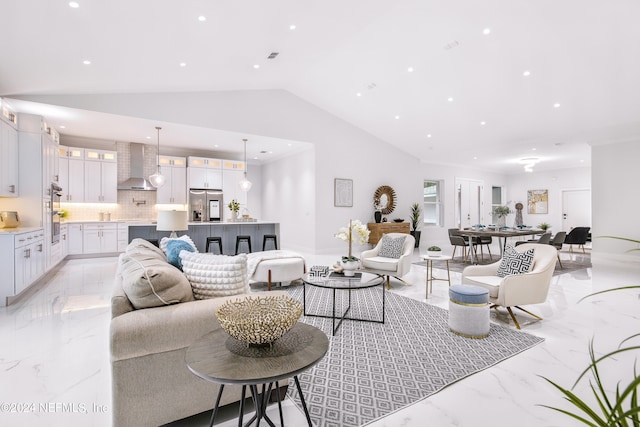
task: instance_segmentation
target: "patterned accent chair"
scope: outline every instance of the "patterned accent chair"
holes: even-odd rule
[[[401,278],[410,271],[413,253],[415,244],[415,240],[412,235],[403,233],[389,233],[384,235],[373,249],[362,252],[360,256],[362,269],[370,271],[386,276],[386,281],[387,289],[390,289],[389,279],[391,275],[406,284]],[[395,239],[396,238],[406,236],[402,248],[402,252],[399,258],[393,258],[382,256],[380,254],[385,235]]]
[[[519,306],[524,305],[542,303],[546,301],[555,266],[557,251],[553,246],[534,243],[526,243],[516,247],[515,251],[521,253],[525,252],[529,249],[534,248],[533,262],[528,272],[521,274],[513,274],[502,277],[498,276],[498,270],[502,260],[488,265],[475,265],[466,267],[462,274],[462,283],[475,285],[483,287],[489,291],[489,300],[492,304],[491,308],[506,307],[518,330],[520,326],[511,308],[514,307],[540,320],[543,319]]]

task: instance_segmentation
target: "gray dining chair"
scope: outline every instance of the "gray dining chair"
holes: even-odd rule
[[[563,231],[557,233],[549,243],[550,245],[554,246],[557,250],[558,251],[557,258],[561,269],[563,268],[562,263],[559,256],[559,251],[562,250],[562,249],[567,233]]]

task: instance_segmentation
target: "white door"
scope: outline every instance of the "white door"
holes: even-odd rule
[[[461,228],[466,228],[483,223],[483,207],[484,203],[483,186],[483,181],[472,180],[456,178],[455,182],[456,192],[455,199],[456,209],[456,225]]]
[[[591,227],[591,190],[585,189],[587,190],[565,190],[562,194],[562,209],[563,215],[562,226],[562,230],[568,233],[572,228],[582,226]]]

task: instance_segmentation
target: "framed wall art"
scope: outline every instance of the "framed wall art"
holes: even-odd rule
[[[334,178],[334,206],[339,207],[353,207],[353,179],[348,179]]]
[[[528,214],[548,214],[548,190],[528,190],[527,198]]]

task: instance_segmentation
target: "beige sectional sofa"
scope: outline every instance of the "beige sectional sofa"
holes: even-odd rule
[[[185,363],[186,348],[197,338],[220,327],[215,315],[216,309],[228,300],[242,297],[247,294],[194,301],[193,295],[185,294],[185,289],[154,289],[162,298],[173,303],[155,307],[136,309],[127,294],[131,294],[131,284],[135,277],[151,277],[152,281],[170,283],[174,281],[183,282],[176,274],[183,275],[178,269],[167,263],[162,251],[142,239],[135,239],[120,257],[112,301],[112,317],[110,328],[111,369],[112,373],[113,425],[117,427],[130,426],[156,426],[180,419],[211,409],[214,405],[219,387],[198,377],[189,371]],[[225,386],[221,406],[239,400],[241,390],[239,386]],[[134,302],[149,305],[147,295],[136,294]],[[131,265],[132,261],[139,266],[139,272]]]

